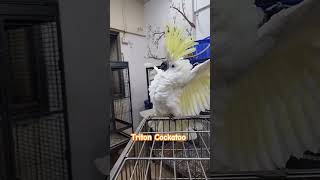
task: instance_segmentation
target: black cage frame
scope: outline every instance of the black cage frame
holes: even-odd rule
[[[69,132],[67,114],[63,59],[58,4],[52,1],[43,2],[28,1],[30,2],[0,2],[0,112],[0,150],[0,159],[3,160],[0,169],[0,180],[5,179],[28,179],[32,180],[37,179],[53,179],[72,180],[70,153]],[[34,92],[28,93],[33,95],[32,98],[24,96],[25,97],[14,101],[15,95],[20,94],[24,94],[27,90],[23,88],[19,89],[13,83],[17,83],[19,78],[21,82],[29,85]],[[25,73],[20,72],[19,76],[13,74],[22,69],[29,69]],[[15,32],[15,29],[19,29],[19,32],[11,37],[9,33]],[[13,60],[19,60],[19,64],[14,67]],[[32,79],[28,81],[22,78],[28,78]]]
[[[131,89],[130,78],[129,63],[122,61],[111,61],[110,63],[113,82],[111,86],[113,90],[112,97],[112,105],[111,107],[112,115],[110,123],[111,131],[112,134],[118,134],[128,140],[113,144],[109,147],[113,150],[123,146],[128,142],[131,136],[123,131],[131,129],[131,133],[134,131],[133,126],[133,119],[132,104]],[[121,105],[124,105],[124,111],[116,112],[116,102],[119,102],[120,100]],[[116,88],[113,86],[117,85],[114,83],[118,83]],[[123,100],[125,103],[121,104]],[[119,120],[119,114],[121,117]],[[118,78],[116,81],[116,77]]]

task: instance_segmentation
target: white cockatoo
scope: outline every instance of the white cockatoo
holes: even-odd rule
[[[155,66],[154,68],[157,73],[154,78],[149,87],[149,93],[151,101],[153,104],[153,115],[158,116],[192,116],[199,115],[200,111],[210,110],[210,59],[193,67],[189,60],[183,59],[183,57],[195,51],[194,45],[196,44],[192,37],[185,36],[182,30],[174,26],[166,26],[165,36],[165,44],[168,56],[166,61],[167,67],[165,70],[159,69]],[[201,129],[201,124],[189,124],[188,126],[182,122],[169,122],[171,127],[169,130],[169,123],[165,124],[159,124],[157,128],[166,131],[174,130],[179,131],[189,131],[195,128]],[[150,123],[151,128],[156,126],[154,124]]]
[[[213,171],[250,171],[284,169],[290,156],[301,158],[306,150],[317,152],[320,145],[320,113],[319,109],[320,101],[320,26],[319,22],[320,10],[320,0],[307,0],[291,8],[282,11],[275,15],[261,27],[257,26],[262,21],[259,10],[254,4],[254,0],[231,1],[227,0],[218,0],[213,3],[214,11],[214,24],[215,60],[215,87],[214,108],[216,106],[212,130],[211,165]]]

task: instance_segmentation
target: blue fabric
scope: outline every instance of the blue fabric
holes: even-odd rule
[[[210,36],[207,37],[203,39],[195,41],[198,42],[198,45],[195,45],[195,47],[196,51],[192,54],[194,55],[199,54],[201,52],[210,45]],[[210,49],[209,47],[206,51],[199,55],[195,57],[191,58],[190,59],[190,63],[194,65],[197,64],[201,63],[210,58]]]
[[[148,100],[146,100],[144,101],[145,109],[152,109],[153,108],[153,104]]]

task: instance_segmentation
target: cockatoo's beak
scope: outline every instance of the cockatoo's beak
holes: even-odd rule
[[[164,61],[160,66],[160,69],[164,71],[166,71],[168,69],[169,65],[169,61],[168,60]]]
[[[158,74],[160,72],[163,70],[157,68],[157,66],[154,66],[154,68]]]
[[[168,69],[169,65],[169,61],[163,61],[159,68],[154,64],[152,63],[145,63],[144,66],[148,68],[151,67],[153,67],[157,72],[158,73],[162,71],[166,71]]]

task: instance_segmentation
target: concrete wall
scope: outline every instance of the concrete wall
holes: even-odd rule
[[[109,123],[110,91],[108,84],[109,80],[108,65],[108,43],[109,39],[108,32],[109,19],[106,17],[109,13],[109,0],[100,1],[74,0],[60,0],[60,14],[62,33],[62,40],[65,70],[67,101],[71,149],[72,174],[74,180],[93,180],[104,179],[104,176],[99,173],[94,164],[95,159],[106,155],[109,148]]]

